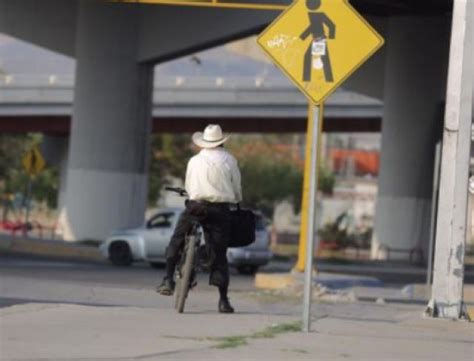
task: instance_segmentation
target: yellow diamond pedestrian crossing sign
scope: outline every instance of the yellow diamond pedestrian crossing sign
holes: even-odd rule
[[[383,45],[383,39],[346,0],[296,0],[294,4],[281,14],[257,39],[260,46],[314,104],[320,104],[333,92],[360,66]]]
[[[39,174],[44,168],[46,164],[44,158],[39,150],[36,146],[27,151],[23,158],[22,163],[25,170],[27,174],[31,176],[35,176]]]

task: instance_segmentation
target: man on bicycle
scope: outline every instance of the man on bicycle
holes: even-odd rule
[[[220,313],[233,313],[234,310],[230,303],[227,295],[229,282],[229,273],[226,253],[231,234],[231,216],[229,206],[242,201],[241,176],[236,159],[223,148],[223,144],[228,140],[229,136],[224,136],[220,125],[207,125],[204,132],[193,133],[192,141],[201,148],[200,152],[189,160],[186,173],[185,186],[189,199],[186,203],[186,207],[179,219],[166,251],[166,275],[156,291],[163,295],[172,295],[175,287],[174,274],[180,251],[184,243],[186,234],[194,219],[198,219],[204,230],[206,241],[210,247],[212,255],[210,269],[210,284],[218,287],[220,296],[218,307]]]

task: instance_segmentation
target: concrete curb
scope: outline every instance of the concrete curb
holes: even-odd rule
[[[424,284],[410,284],[401,289],[395,289],[385,288],[382,282],[375,278],[337,274],[318,273],[313,275],[313,283],[318,284],[333,290],[345,290],[350,289],[353,293],[356,299],[374,302],[423,302],[428,303],[431,292],[431,289]],[[302,289],[304,283],[303,274],[289,272],[291,273],[257,273],[255,279],[255,287],[259,289],[280,291],[283,290],[295,290]],[[474,320],[474,285],[464,285],[464,300],[470,319]]]
[[[265,289],[278,290],[285,289],[291,287],[295,285],[295,280],[294,276],[290,273],[277,273],[273,274],[263,273],[257,273],[255,277],[255,287],[261,289]]]
[[[427,286],[426,284],[409,284],[403,288],[402,292],[407,295],[411,298],[422,298],[427,295],[431,295],[431,286]],[[474,285],[465,284],[463,288],[463,298],[465,302],[474,302]]]
[[[383,282],[374,277],[366,276],[357,276],[341,274],[325,273],[315,273],[313,276],[313,282],[315,283],[331,289],[346,289],[356,287],[383,287]],[[302,287],[304,283],[304,274],[293,272],[288,273],[257,273],[255,277],[255,284],[256,288],[262,289],[279,290],[297,287]]]
[[[0,239],[0,252],[4,253],[36,255],[38,256],[63,258],[86,261],[101,262],[105,262],[105,260],[97,247],[74,244],[61,241],[46,240],[22,238],[2,237]]]

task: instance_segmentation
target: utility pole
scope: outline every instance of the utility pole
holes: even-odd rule
[[[463,299],[464,262],[466,235],[469,167],[471,136],[473,85],[473,38],[474,26],[473,11],[473,0],[454,0],[449,68],[443,141],[436,239],[432,296],[426,310],[426,314],[433,317],[455,319],[468,318]]]

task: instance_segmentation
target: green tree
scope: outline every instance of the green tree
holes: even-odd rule
[[[335,185],[336,179],[334,173],[326,166],[324,165],[319,167],[318,180],[318,189],[324,193],[327,194],[332,194]]]
[[[167,185],[169,181],[169,177],[176,177],[184,179],[188,160],[194,154],[191,146],[189,134],[180,134],[178,135],[166,134],[160,135],[153,135],[152,139],[150,172],[149,173],[149,186],[148,201],[151,206],[155,204],[163,187]]]
[[[302,185],[303,175],[301,170],[289,163],[275,161],[264,156],[254,155],[240,159],[240,165],[242,176],[242,185],[245,204],[262,210],[267,216],[271,217],[276,203],[285,200],[291,200],[296,211],[298,210],[301,204]]]

